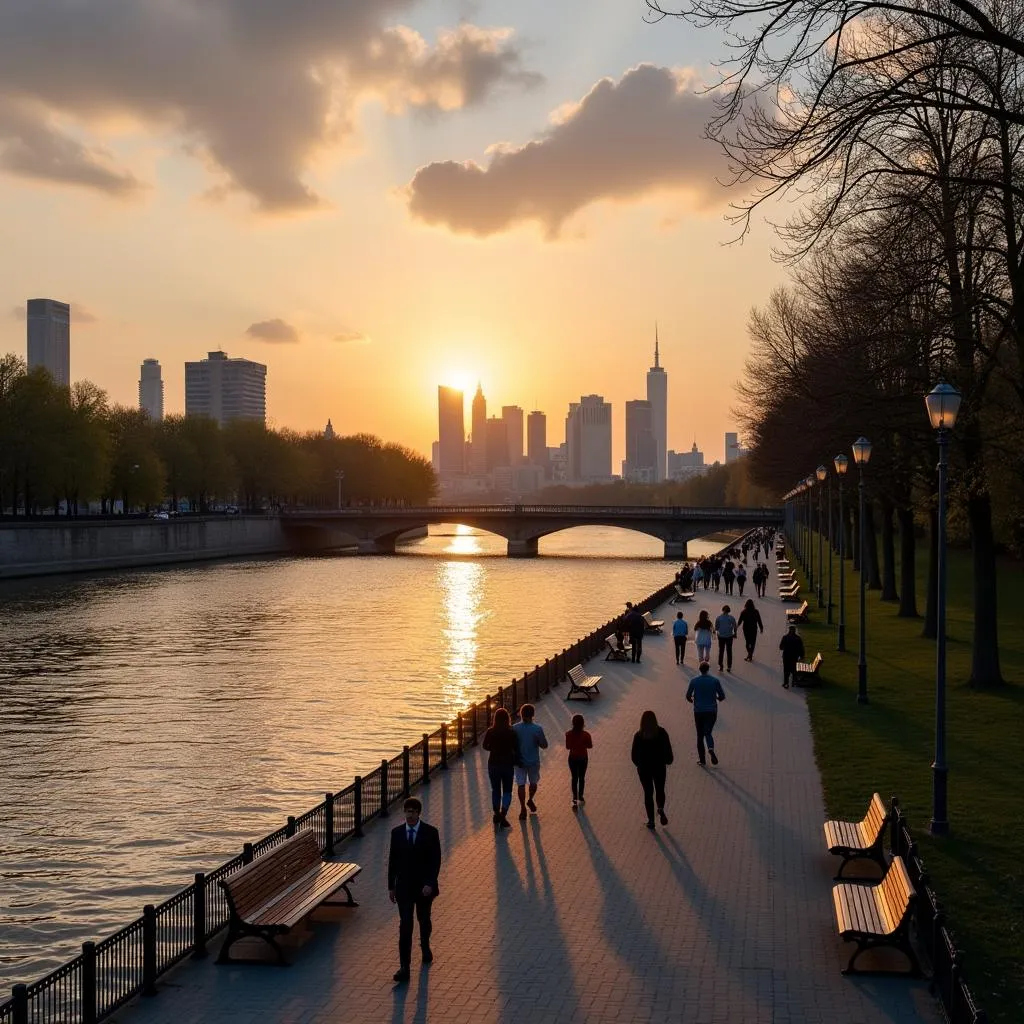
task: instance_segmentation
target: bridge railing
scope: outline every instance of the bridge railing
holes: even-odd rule
[[[0,1005],[0,1024],[94,1024],[107,1018],[136,995],[155,995],[157,979],[185,958],[205,958],[208,942],[228,923],[228,907],[219,883],[304,828],[311,828],[326,856],[333,856],[342,842],[362,836],[364,827],[375,818],[387,818],[391,807],[419,786],[429,785],[433,776],[480,742],[498,707],[505,707],[514,717],[524,703],[537,701],[561,684],[571,667],[585,662],[603,650],[606,638],[623,626],[625,614],[613,618],[477,702],[437,728],[338,792],[327,792],[323,801],[257,841],[244,844],[241,853],[210,872],[196,874],[192,883],[160,904],[144,906],[143,915],[99,943],[84,942],[81,953],[35,983],[14,985],[11,999]],[[674,593],[674,581],[635,604],[641,613],[658,607]]]
[[[599,517],[609,516],[629,518],[652,517],[665,517],[700,520],[708,519],[728,522],[781,523],[783,516],[783,508],[694,508],[678,506],[626,506],[495,504],[491,505],[367,506],[353,506],[335,510],[294,508],[283,510],[282,516],[314,515],[318,517],[379,515],[384,516],[451,515],[573,515]]]

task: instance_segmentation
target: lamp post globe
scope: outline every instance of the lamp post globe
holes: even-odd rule
[[[837,650],[843,653],[846,649],[845,637],[845,524],[843,498],[845,477],[848,469],[849,459],[843,454],[838,454],[833,461],[838,479],[839,495],[839,617],[837,641]]]
[[[933,784],[933,807],[929,830],[934,835],[947,835],[949,831],[947,804],[948,770],[946,760],[946,487],[948,435],[955,425],[962,399],[961,392],[941,380],[924,399],[931,426],[936,431],[939,453],[938,468],[937,575],[936,681],[935,700],[935,754],[932,766]]]
[[[872,444],[862,436],[852,444],[853,457],[859,471],[859,532],[858,551],[860,572],[859,587],[859,646],[857,703],[868,704],[866,648],[866,604],[865,503],[864,468],[870,460]]]

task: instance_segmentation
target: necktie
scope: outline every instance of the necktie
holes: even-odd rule
[[[407,837],[408,843],[411,847],[414,843],[415,837],[415,831],[411,828],[407,828]]]

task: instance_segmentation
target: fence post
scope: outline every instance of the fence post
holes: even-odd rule
[[[144,996],[152,996],[156,994],[157,951],[156,946],[156,918],[154,905],[148,904],[143,907],[143,957],[142,990]]]
[[[540,682],[540,666],[535,664],[534,674],[534,695],[535,699],[539,699],[541,695]]]
[[[457,716],[457,735],[456,739],[457,747],[457,756],[460,758],[464,756],[464,724],[463,713],[459,712]]]
[[[489,727],[492,719],[491,704],[491,697],[488,693],[485,700],[485,727]]]
[[[96,1024],[97,1018],[97,978],[95,944],[91,940],[82,943],[81,1007],[81,1016],[82,1024]]]
[[[24,984],[15,984],[12,989],[13,1007],[13,1024],[29,1024],[27,986]]]
[[[544,664],[544,693],[548,693],[550,690],[550,670],[551,660],[546,657]],[[540,685],[539,678],[538,680],[538,689]]]
[[[514,717],[517,713],[519,704],[518,701],[518,695],[517,680],[513,679],[511,683],[511,713]]]
[[[325,836],[324,851],[327,857],[334,855],[334,797],[333,793],[329,792],[325,794]]]
[[[296,820],[294,816],[288,815],[286,822],[286,837],[291,838],[296,834]]]
[[[198,872],[194,877],[193,918],[193,946],[192,959],[200,959],[206,956],[206,882],[204,873]]]
[[[403,786],[402,793],[403,799],[408,798],[410,794],[410,749],[408,745],[404,745],[402,751],[402,768]]]
[[[448,771],[448,762],[447,739],[448,727],[447,723],[442,723],[440,730],[440,766],[441,770]]]
[[[424,785],[429,784],[430,780],[429,747],[429,742],[430,738],[428,733],[424,733],[422,738],[423,746],[423,761],[422,782]]]
[[[380,776],[381,782],[380,791],[381,795],[380,806],[380,817],[384,817],[388,816],[388,805],[389,807],[388,787],[389,763],[387,759],[382,759],[380,769]]]
[[[472,725],[471,729],[472,741],[472,745],[476,746],[478,742],[478,704],[475,703],[471,705],[470,709],[472,716]]]
[[[363,833],[362,826],[363,822],[362,807],[362,777],[357,776],[354,780],[353,791],[353,813],[354,817],[352,837],[362,837]]]
[[[499,686],[496,697],[497,708],[505,708],[505,692],[504,687]]]
[[[247,842],[243,844],[243,849],[242,854],[243,864],[249,864],[253,862],[254,856],[252,843]]]

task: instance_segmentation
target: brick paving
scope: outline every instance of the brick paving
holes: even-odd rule
[[[854,1024],[938,1022],[941,1017],[923,982],[900,977],[842,977],[850,950],[836,935],[830,892],[835,864],[822,847],[823,802],[803,693],[782,689],[777,643],[785,628],[783,606],[771,596],[757,603],[766,624],[753,664],[745,663],[740,639],[733,672],[721,674],[727,696],[716,729],[720,767],[697,766],[691,710],[682,697],[696,663],[692,643],[683,670],[675,666],[670,636],[646,638],[642,665],[590,662],[587,670],[605,676],[594,702],[564,702],[565,684],[538,704],[538,718],[549,738],[535,817],[495,833],[482,751],[474,750],[419,791],[426,819],[440,827],[445,859],[434,915],[434,965],[421,968],[415,946],[411,983],[395,986],[390,977],[397,968],[397,911],[386,899],[385,864],[390,822],[373,823],[364,838],[345,844],[339,856],[364,865],[354,889],[360,908],[318,911],[303,935],[288,945],[293,966],[215,966],[211,961],[188,963],[162,980],[157,998],[139,1000],[116,1015],[123,1024],[376,1022],[544,1024],[674,1022],[689,1024]],[[629,758],[631,739],[644,709],[653,708],[671,736],[676,756],[667,780],[668,827],[646,830],[641,790]],[[585,807],[573,814],[561,735],[577,710],[594,736]],[[736,613],[743,601],[710,592],[684,608],[691,625],[702,607],[713,615],[728,601]],[[668,605],[655,615],[670,620],[677,609]]]

